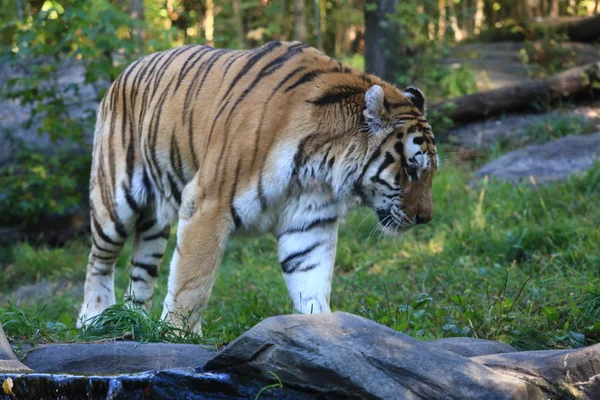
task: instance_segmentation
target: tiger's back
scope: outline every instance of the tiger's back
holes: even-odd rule
[[[115,197],[123,197],[133,209],[143,207],[149,194],[156,193],[165,220],[172,219],[181,202],[181,194],[186,184],[202,169],[202,185],[218,187],[217,196],[232,197],[236,189],[232,185],[256,181],[268,160],[265,156],[281,142],[297,144],[309,131],[301,123],[289,130],[290,120],[300,121],[310,114],[310,107],[305,101],[313,88],[308,84],[323,71],[334,72],[343,68],[339,63],[300,43],[274,42],[254,50],[234,51],[194,45],[153,54],[143,58],[128,68],[111,87],[100,108],[99,118],[103,123],[95,137],[103,145],[94,152],[105,159],[103,176],[110,182]],[[127,178],[119,183],[119,177]],[[116,193],[124,190],[123,196]]]

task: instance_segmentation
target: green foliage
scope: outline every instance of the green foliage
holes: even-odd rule
[[[175,328],[155,315],[148,315],[140,306],[127,306],[122,304],[118,304],[107,309],[101,314],[91,319],[81,330],[78,336],[78,340],[95,340],[116,337],[124,337],[141,342],[197,343],[201,343],[201,338],[195,334]]]
[[[529,68],[529,72],[530,76],[538,78],[551,76],[561,71],[579,64],[577,59],[575,50],[567,47],[569,45],[560,43],[569,40],[565,34],[559,34],[550,29],[545,29],[537,40],[526,40],[520,52],[521,59]]]
[[[453,97],[461,96],[477,92],[476,78],[467,65],[451,65],[443,63],[443,59],[452,51],[451,43],[447,41],[437,42],[430,39],[427,31],[421,28],[434,20],[431,16],[425,15],[420,11],[422,6],[415,3],[401,2],[395,15],[390,16],[390,20],[396,22],[400,28],[398,34],[403,50],[393,57],[403,57],[405,70],[399,72],[396,83],[400,86],[415,85],[422,89],[427,94],[429,103],[438,102]]]
[[[12,163],[0,168],[0,221],[0,225],[8,225],[16,223],[36,223],[41,215],[60,214],[72,208],[76,208],[80,204],[81,183],[87,181],[89,174],[89,167],[90,155],[86,154],[77,156],[63,157],[59,155],[47,156],[28,149],[21,149],[15,155]]]
[[[6,98],[16,100],[31,113],[23,128],[29,129],[36,126],[39,134],[48,136],[54,148],[80,148],[82,156],[73,156],[73,150],[67,157],[59,152],[48,155],[24,146],[13,156],[11,164],[0,169],[0,224],[34,223],[43,214],[61,213],[80,204],[82,188],[88,180],[91,149],[84,139],[85,132],[89,134],[94,125],[95,106],[102,96],[108,84],[116,78],[122,69],[140,50],[132,37],[133,30],[141,27],[141,23],[131,18],[111,2],[104,0],[87,1],[63,0],[44,2],[40,10],[19,22],[11,22],[12,29],[9,45],[0,46],[0,60],[16,70],[24,71],[7,80],[0,94]],[[82,97],[80,83],[67,83],[72,74],[78,74],[83,65],[83,82],[95,90],[92,96]],[[81,111],[73,113],[73,107]]]

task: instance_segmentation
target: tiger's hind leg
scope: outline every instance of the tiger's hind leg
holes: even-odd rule
[[[279,259],[282,267],[284,279],[295,309],[303,314],[318,314],[331,312],[329,305],[337,242],[338,215],[337,206],[326,193],[317,192],[302,194],[298,199],[290,200],[283,209],[277,229]]]
[[[148,206],[141,212],[135,228],[135,240],[134,244],[133,257],[131,261],[131,282],[128,290],[125,296],[125,301],[136,305],[140,305],[149,313],[152,307],[152,298],[154,287],[159,275],[159,271],[163,258],[170,232],[170,227],[168,218],[162,218],[156,213],[156,208],[153,204]]]
[[[126,201],[118,201],[124,199],[121,187],[116,191],[115,200],[108,202],[111,204],[104,204],[103,199],[108,199],[106,188],[102,188],[102,181],[92,185],[90,193],[92,245],[88,260],[86,279],[84,287],[84,300],[78,318],[77,325],[78,329],[89,319],[99,314],[107,308],[115,304],[114,283],[114,269],[116,262],[137,218],[137,212],[129,206]]]

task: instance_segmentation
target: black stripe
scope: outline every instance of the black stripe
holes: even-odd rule
[[[329,218],[321,218],[314,220],[307,225],[305,225],[299,228],[295,228],[289,229],[281,233],[277,238],[279,238],[285,235],[297,233],[301,233],[306,232],[315,228],[320,227],[326,226],[334,223],[337,221],[337,217],[331,217]]]
[[[226,128],[232,116],[237,107],[256,86],[262,80],[275,72],[284,66],[286,62],[292,59],[303,51],[307,46],[303,44],[289,46],[286,53],[273,60],[261,69],[250,85],[249,85],[239,97],[231,108],[225,122]]]
[[[153,195],[153,193],[152,184],[145,168],[143,170],[143,184],[146,191],[146,193],[148,197],[152,197]]]
[[[109,270],[104,270],[100,271],[99,269],[99,272],[92,271],[91,275],[96,276],[107,276],[111,274],[111,271]]]
[[[278,47],[281,46],[281,42],[270,42],[257,49],[238,73],[232,81],[222,98],[222,104],[214,119],[208,136],[207,147],[210,145],[215,126],[221,115],[225,110],[229,104],[230,100],[229,96],[237,83],[243,76],[247,74],[254,65],[262,58],[273,51]]]
[[[157,278],[158,276],[158,266],[156,265],[132,261],[132,266],[135,267],[143,269],[152,277]]]
[[[161,232],[147,236],[143,237],[144,242],[145,241],[151,241],[156,239],[161,238],[168,240],[170,235],[170,227],[168,224]]]
[[[297,259],[307,255],[315,249],[323,244],[322,242],[317,242],[311,246],[301,251],[296,252],[291,254],[282,261],[281,264],[282,268],[285,273],[289,273],[293,272],[298,268],[301,263]]]
[[[146,279],[143,278],[138,276],[130,275],[130,278],[132,282],[136,282],[141,281],[147,283]]]
[[[340,103],[349,98],[359,95],[363,95],[364,91],[362,88],[349,86],[337,86],[332,88],[327,92],[321,96],[316,99],[312,100],[307,100],[307,102],[320,106],[325,106]]]
[[[138,231],[141,232],[145,232],[151,229],[157,222],[156,218],[152,218],[148,220],[139,224],[138,227]]]
[[[97,259],[100,260],[105,261],[116,260],[117,256],[116,255],[108,256],[100,256],[94,253],[92,253],[92,256]]]
[[[285,76],[273,90],[269,99],[286,83],[287,83],[295,74],[307,68],[305,66],[301,66],[296,68]]]
[[[94,214],[93,213],[91,217],[95,229],[97,234],[99,235],[101,239],[110,244],[117,246],[121,246],[125,243],[123,242],[119,242],[114,240],[107,235],[103,230],[101,226],[98,222]]]
[[[286,88],[284,92],[288,92],[305,83],[307,83],[311,81],[320,75],[328,72],[330,71],[322,70],[315,70],[307,73],[303,75],[294,83]]]
[[[188,73],[196,64],[202,57],[205,54],[211,50],[215,50],[209,46],[198,46],[198,49],[193,54],[189,55],[181,68],[178,78],[177,83],[174,89],[174,93],[179,88]]]
[[[293,271],[290,272],[307,272],[319,266],[319,264],[310,264],[310,265],[302,267],[303,268],[296,269]]]
[[[130,191],[126,186],[124,182],[122,184],[122,188],[125,193],[126,200],[129,206],[135,213],[139,213],[140,212],[140,208],[138,204],[137,204]]]
[[[164,255],[164,253],[153,253],[152,252],[151,257],[155,258],[162,259]]]
[[[387,187],[391,190],[393,191],[397,191],[399,189],[393,187],[386,181],[380,178],[380,175],[383,171],[386,168],[391,164],[395,162],[395,160],[391,153],[387,152],[386,152],[384,160],[380,166],[379,167],[375,176],[371,177],[372,182],[381,184]]]
[[[95,239],[94,235],[92,235],[92,242],[94,247],[99,250],[110,254],[114,254],[118,252],[117,251],[111,250],[106,249],[98,245]]]
[[[236,194],[239,177],[241,165],[241,160],[239,160],[237,164],[235,178],[233,188],[233,192],[231,196],[231,200],[230,205],[232,217],[234,222],[235,226],[236,229],[240,227],[242,223],[241,219],[235,208],[234,204],[235,194]]]
[[[173,176],[168,172],[165,174],[167,175],[167,179],[169,183],[171,194],[175,199],[178,205],[181,204],[181,192]]]

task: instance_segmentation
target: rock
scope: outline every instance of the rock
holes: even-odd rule
[[[434,345],[418,341],[367,319],[342,312],[320,315],[290,315],[273,317],[264,320],[242,335],[206,364],[205,371],[238,374],[258,379],[273,380],[273,373],[282,380],[285,387],[292,387],[319,393],[328,398],[403,399],[543,399],[542,391],[534,385],[499,371],[495,371],[483,365]]]
[[[37,301],[49,298],[68,291],[71,297],[83,297],[83,284],[80,282],[74,282],[67,280],[58,280],[54,281],[42,280],[39,282],[34,284],[24,285],[17,288],[7,295],[7,299],[16,304]]]
[[[504,181],[517,182],[530,179],[532,175],[537,185],[565,179],[575,174],[584,172],[591,168],[595,160],[600,159],[600,134],[579,136],[567,136],[542,145],[533,145],[507,153],[481,167],[475,174],[478,177],[490,176]]]
[[[37,372],[50,373],[99,374],[112,374],[133,373],[154,370],[202,366],[209,359],[215,356],[215,350],[199,345],[155,343],[142,344],[132,341],[120,341],[96,344],[55,344],[41,345],[28,351],[24,363]]]
[[[496,341],[487,340],[465,337],[454,337],[452,338],[448,338],[430,341],[427,343],[436,347],[447,350],[465,357],[471,357],[495,354],[517,352],[517,349],[505,343]]]
[[[600,399],[600,344],[584,348],[569,350],[530,351],[513,353],[489,355],[471,358],[472,360],[491,368],[501,371],[509,370],[527,380],[537,382],[538,386],[546,388],[549,392],[553,392],[561,398],[575,398]]]
[[[24,365],[18,360],[13,351],[11,346],[8,341],[2,327],[2,325],[0,322],[0,373],[13,372],[27,372],[31,371],[28,367]]]
[[[265,383],[247,379],[242,379],[223,374],[198,373],[191,369],[177,369],[131,375],[105,376],[97,376],[34,374],[0,374],[0,383],[11,378],[13,395],[9,395],[0,390],[0,400],[29,399],[171,399],[221,399],[225,400],[242,399],[255,399],[260,392],[260,399],[305,400],[318,398],[306,393],[286,387],[280,388],[265,388]]]

